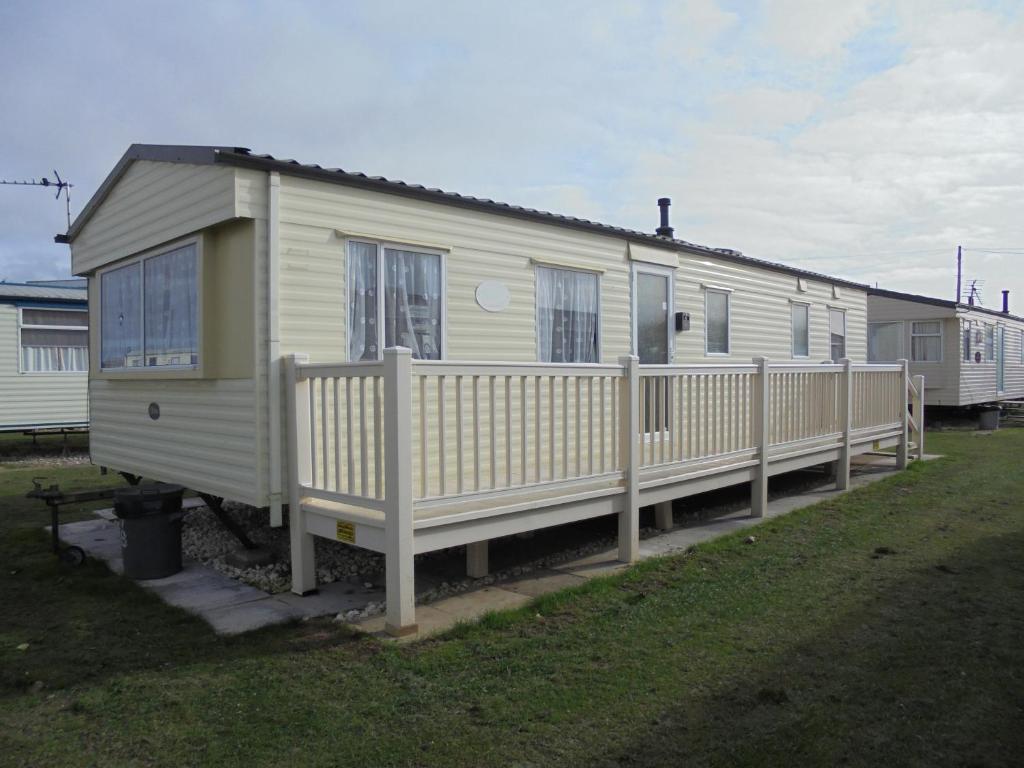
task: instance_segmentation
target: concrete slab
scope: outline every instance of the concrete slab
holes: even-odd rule
[[[552,592],[586,583],[587,579],[577,574],[569,572],[561,572],[554,570],[542,570],[534,573],[530,577],[502,584],[503,588],[531,598],[537,597]]]
[[[228,605],[202,612],[203,619],[209,623],[217,633],[227,635],[238,634],[271,625],[302,618],[302,613],[281,601],[266,595],[265,599],[253,601],[238,605]]]

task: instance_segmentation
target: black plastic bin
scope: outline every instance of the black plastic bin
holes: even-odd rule
[[[120,489],[115,492],[114,511],[120,520],[123,563],[125,576],[142,580],[163,578],[179,572],[182,568],[181,531],[182,527],[182,498],[184,489],[180,486],[164,484],[149,484]]]

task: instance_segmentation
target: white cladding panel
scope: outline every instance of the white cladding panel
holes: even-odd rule
[[[0,430],[13,427],[30,426],[35,427],[80,424],[89,420],[87,396],[88,380],[87,373],[19,373],[19,359],[18,308],[10,304],[0,304]]]
[[[346,360],[345,236],[435,247],[445,251],[447,279],[447,331],[445,357],[451,360],[537,361],[535,263],[591,268],[599,271],[601,362],[612,362],[631,351],[631,263],[626,240],[412,199],[303,179],[282,177],[281,223],[281,351],[310,353],[312,362]],[[798,277],[710,256],[680,254],[675,276],[675,310],[691,312],[692,330],[675,334],[675,362],[723,361],[722,356],[704,356],[704,283],[731,289],[732,343],[728,361],[747,362],[758,354],[781,360],[792,359],[790,300],[810,303],[810,361],[822,361],[829,356],[828,307],[843,309],[847,316],[847,355],[858,362],[866,357],[866,292],[844,286],[835,298],[831,283],[808,280],[806,292],[798,291]],[[501,312],[486,312],[475,300],[475,290],[482,281],[499,281],[508,288],[511,303]]]
[[[133,162],[72,243],[72,273],[86,274],[104,265],[234,217],[236,213],[236,172],[233,168],[189,165],[148,161]]]

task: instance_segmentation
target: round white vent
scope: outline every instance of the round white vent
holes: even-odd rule
[[[480,307],[486,311],[491,312],[499,312],[507,308],[510,302],[510,294],[506,285],[499,281],[494,280],[481,282],[476,289],[476,300]]]

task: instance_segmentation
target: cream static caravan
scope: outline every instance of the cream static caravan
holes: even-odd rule
[[[904,365],[866,365],[867,292],[866,286],[675,239],[663,204],[661,226],[651,234],[262,155],[238,148],[132,145],[67,233],[74,273],[90,278],[92,457],[96,464],[270,509],[273,524],[290,508],[293,592],[315,589],[313,537],[325,537],[386,553],[388,628],[401,633],[413,627],[412,555],[467,544],[471,572],[485,570],[487,539],[600,515],[618,515],[621,559],[632,560],[638,547],[639,505],[658,505],[662,517],[671,499],[734,483],[751,482],[754,515],[764,511],[769,475],[836,460],[840,487],[848,482],[850,456],[884,445],[899,445],[902,464],[908,458],[907,379]]]
[[[869,327],[869,360],[876,362],[888,362],[906,357],[912,375],[924,375],[926,379],[925,399],[927,405],[957,407],[1024,398],[1024,318],[1009,313],[1009,296],[1003,292],[1003,311],[953,301],[880,289],[870,289],[868,301]]]
[[[76,287],[77,281],[41,281],[27,284],[0,283],[0,431],[23,431],[80,429],[88,426],[87,368],[88,358],[88,318],[85,286]]]

